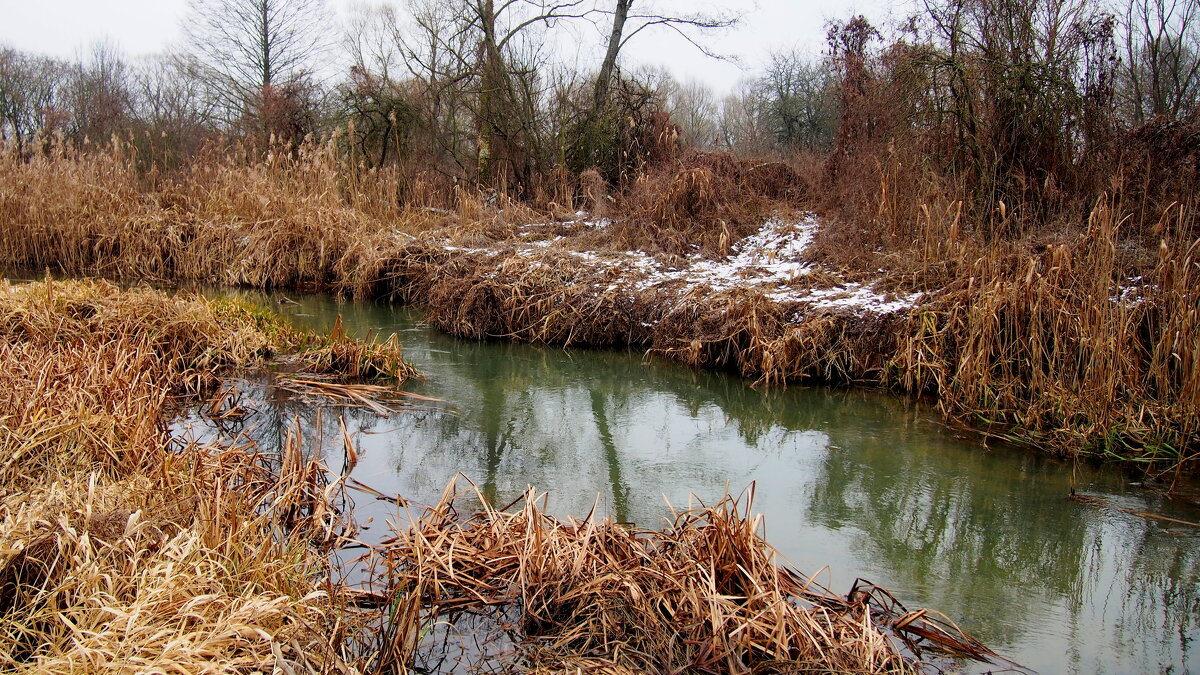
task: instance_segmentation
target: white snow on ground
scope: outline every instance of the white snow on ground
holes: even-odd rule
[[[1133,307],[1145,302],[1145,296],[1147,289],[1155,289],[1155,286],[1145,284],[1144,277],[1140,276],[1137,276],[1128,278],[1128,285],[1117,285],[1115,288],[1115,294],[1109,298],[1113,303],[1129,307]]]
[[[673,286],[681,294],[705,288],[715,292],[746,288],[755,288],[775,302],[803,304],[813,308],[844,308],[862,313],[887,314],[909,309],[921,300],[921,294],[903,295],[886,295],[860,283],[845,282],[826,288],[807,288],[803,278],[821,268],[804,260],[807,248],[814,238],[819,226],[814,217],[809,216],[800,222],[790,223],[774,220],[767,221],[759,231],[735,244],[730,256],[716,262],[694,254],[685,267],[678,269],[667,267],[645,252],[632,251],[610,254],[563,250],[578,259],[584,266],[607,270],[613,278],[606,291],[641,291],[659,287]],[[528,255],[549,247],[564,238],[557,237],[520,245],[517,255]],[[446,246],[446,250],[496,254],[486,249],[468,249]],[[588,226],[603,227],[608,223],[601,221]]]

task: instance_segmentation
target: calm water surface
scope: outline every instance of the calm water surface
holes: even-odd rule
[[[346,417],[362,457],[352,476],[382,491],[433,504],[458,471],[471,478],[490,502],[503,506],[531,486],[550,493],[550,508],[559,515],[585,516],[597,502],[600,511],[645,526],[659,526],[668,513],[666,502],[685,507],[691,495],[708,502],[756,483],[755,510],[765,515],[767,539],[797,568],[842,593],[860,576],[890,589],[907,605],[941,610],[1005,656],[1043,673],[1200,673],[1200,530],[1068,500],[1072,465],[1007,448],[989,447],[939,426],[935,412],[906,400],[870,392],[796,388],[758,392],[734,376],[693,371],[623,351],[564,351],[557,348],[457,340],[430,329],[408,310],[370,303],[340,303],[326,296],[296,297],[280,305],[278,296],[248,295],[259,302],[274,304],[297,323],[326,331],[340,312],[349,332],[398,333],[408,358],[429,375],[409,390],[444,400],[385,420],[351,410]],[[320,413],[271,387],[269,381],[245,385],[251,395],[274,399],[251,418],[255,435],[276,438],[294,416],[329,441],[334,466],[341,457],[337,410]],[[1113,471],[1082,467],[1076,469],[1079,490],[1126,508],[1200,522],[1200,509],[1162,499]],[[365,506],[362,515],[377,518],[369,532],[384,536],[385,507]]]

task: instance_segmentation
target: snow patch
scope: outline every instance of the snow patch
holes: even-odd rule
[[[881,293],[861,283],[842,282],[832,287],[814,289],[796,286],[820,267],[803,259],[820,226],[813,216],[798,222],[788,223],[775,219],[766,222],[759,231],[735,244],[730,255],[722,260],[708,260],[694,253],[684,268],[668,268],[644,251],[628,251],[610,254],[562,249],[568,254],[578,259],[583,266],[615,273],[615,279],[607,285],[605,292],[638,291],[674,286],[681,295],[696,289],[707,288],[713,293],[745,288],[757,289],[774,302],[803,304],[813,308],[847,308],[861,312],[888,314],[909,309],[920,301],[923,294],[894,295]],[[518,255],[528,256],[536,251],[545,249],[565,238],[556,236],[551,239],[519,244]],[[445,250],[459,252],[497,254],[490,249],[468,249],[446,245]],[[610,221],[602,219],[584,224],[594,228],[606,228]]]

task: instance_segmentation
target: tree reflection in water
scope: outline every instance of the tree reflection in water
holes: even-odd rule
[[[652,527],[668,514],[662,497],[683,506],[692,493],[710,501],[755,481],[769,540],[805,573],[830,566],[823,580],[844,591],[858,575],[890,588],[906,603],[939,609],[1009,657],[1043,672],[1189,672],[1200,668],[1200,532],[1068,500],[1072,466],[1021,451],[986,447],[940,427],[933,412],[916,403],[871,392],[797,388],[757,392],[735,377],[645,362],[635,354],[455,340],[424,328],[407,311],[370,303],[342,303],[317,295],[285,306],[299,322],[326,329],[339,312],[351,331],[399,332],[407,354],[430,378],[409,388],[446,402],[382,420],[361,411],[343,411],[362,456],[353,476],[381,490],[430,504],[458,471],[477,482],[486,500],[502,507],[533,485],[552,494],[551,510],[563,516],[588,514],[599,494],[600,512]],[[270,444],[298,416],[310,439],[319,433],[328,442],[330,462],[341,458],[338,410],[321,412],[260,382],[250,396],[264,398],[252,434]],[[1080,489],[1129,508],[1200,521],[1196,510],[1130,487],[1120,475],[1081,466]],[[363,510],[380,521],[391,512],[374,503]]]

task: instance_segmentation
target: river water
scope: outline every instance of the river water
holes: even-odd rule
[[[549,493],[551,512],[581,517],[593,509],[649,528],[661,525],[670,504],[684,508],[692,497],[711,502],[755,483],[755,511],[765,515],[766,538],[793,566],[843,594],[859,576],[889,589],[909,607],[941,610],[981,641],[1018,663],[1042,673],[1200,673],[1200,529],[1142,517],[1115,507],[1200,522],[1200,508],[1164,498],[1120,472],[1050,459],[946,429],[930,407],[878,392],[796,388],[758,392],[733,375],[692,370],[627,351],[583,350],[458,340],[433,331],[411,310],[372,303],[341,303],[328,296],[246,296],[276,307],[300,325],[327,331],[339,313],[351,334],[398,333],[408,358],[429,377],[406,388],[442,402],[418,402],[411,411],[384,419],[359,411],[346,411],[346,421],[362,457],[352,476],[378,490],[431,504],[460,471],[496,506],[507,504],[532,486]],[[335,466],[342,456],[338,410],[321,412],[262,381],[241,383],[249,398],[268,399],[248,421],[259,439],[278,438],[290,420],[298,416],[310,434],[322,433]],[[365,504],[359,518],[376,518],[367,531],[384,537],[388,506]],[[1082,503],[1067,498],[1073,481],[1081,493],[1108,500],[1108,506]]]

